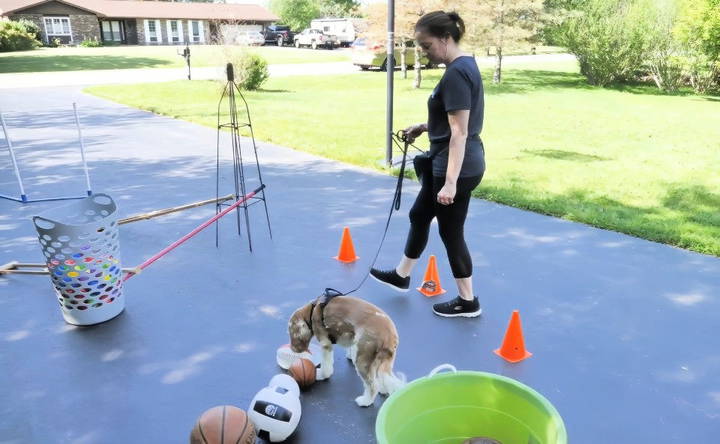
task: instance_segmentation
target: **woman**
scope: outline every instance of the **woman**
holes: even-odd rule
[[[446,249],[453,275],[457,284],[459,296],[447,302],[433,305],[434,314],[445,317],[475,317],[481,314],[479,302],[472,289],[472,261],[464,237],[464,226],[472,190],[480,183],[485,169],[483,145],[479,137],[482,128],[484,105],[482,79],[474,58],[461,52],[458,44],[465,30],[463,20],[454,12],[435,11],[421,17],[415,27],[415,39],[432,63],[445,63],[446,71],[428,99],[428,122],[412,125],[404,131],[410,142],[427,130],[430,143],[430,154],[434,155],[432,173],[421,177],[422,187],[409,214],[411,223],[403,257],[395,269],[385,271],[372,268],[371,275],[377,280],[399,291],[408,291],[411,272],[427,243],[431,222],[437,216],[439,232]]]

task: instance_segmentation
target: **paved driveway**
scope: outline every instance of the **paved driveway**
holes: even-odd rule
[[[394,178],[268,144],[259,144],[274,238],[269,240],[260,206],[250,208],[255,252],[248,253],[245,234],[239,239],[233,218],[220,222],[220,249],[214,247],[215,233],[210,228],[156,263],[125,285],[126,312],[115,320],[92,328],[77,328],[64,324],[48,277],[0,277],[0,435],[2,443],[184,443],[197,416],[208,407],[230,403],[246,409],[250,400],[280,369],[274,364],[275,347],[287,342],[286,323],[291,312],[327,288],[352,289],[367,270],[383,228],[394,185]],[[716,442],[720,425],[720,343],[717,334],[720,286],[720,259],[479,200],[472,200],[466,231],[473,257],[476,288],[485,309],[481,319],[439,319],[430,313],[431,300],[415,292],[400,295],[368,281],[357,294],[379,305],[395,320],[401,338],[396,368],[414,380],[446,361],[464,369],[494,372],[520,380],[544,394],[564,417],[571,443],[655,444]],[[1,90],[0,104],[13,103],[15,113],[8,116],[30,195],[41,197],[83,189],[78,178],[70,119],[64,112],[72,101],[80,103],[94,189],[113,195],[124,216],[215,196],[215,130],[139,111],[81,94],[77,88]],[[374,422],[382,400],[364,410],[352,403],[361,390],[360,380],[338,349],[333,378],[302,393],[303,417],[292,443],[372,443]],[[213,208],[203,208],[121,227],[122,265],[136,265],[213,215]],[[0,199],[0,264],[13,260],[39,262],[43,258],[29,217],[58,203],[24,205]],[[499,346],[512,309],[521,311],[527,346],[534,356],[518,364],[507,364],[491,352]],[[407,232],[406,212],[418,187],[407,184],[402,211],[395,216],[379,262],[384,266],[396,263]],[[428,254],[438,255],[442,285],[455,292],[443,247],[434,232],[412,283],[418,286]],[[343,225],[351,228],[360,261],[347,267],[334,261]],[[17,193],[5,154],[0,151],[0,193]],[[221,192],[229,192],[229,148],[224,153]]]

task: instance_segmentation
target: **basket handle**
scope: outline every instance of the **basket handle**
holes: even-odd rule
[[[34,216],[33,219],[33,223],[34,223],[36,227],[46,230],[50,230],[55,229],[56,225],[55,221],[39,216]]]
[[[454,374],[455,372],[456,374],[457,370],[453,365],[447,363],[440,365],[433,369],[428,375],[428,377],[432,377],[436,374],[442,370],[446,370],[444,369],[451,370]]]

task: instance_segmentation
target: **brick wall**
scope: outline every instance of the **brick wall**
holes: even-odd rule
[[[145,40],[145,21],[142,19],[135,19],[135,27],[137,30],[137,44],[140,45],[146,45]]]
[[[99,22],[96,16],[88,15],[71,15],[70,20],[72,35],[74,44],[79,44],[84,40],[101,40],[100,27]]]

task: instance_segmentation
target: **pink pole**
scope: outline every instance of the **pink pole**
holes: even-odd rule
[[[186,241],[194,236],[205,228],[237,207],[247,200],[253,197],[265,187],[264,184],[240,199],[221,212],[219,213],[190,232],[144,262],[135,269],[139,270],[143,270],[157,260]],[[138,273],[129,272],[122,280],[126,281]]]

